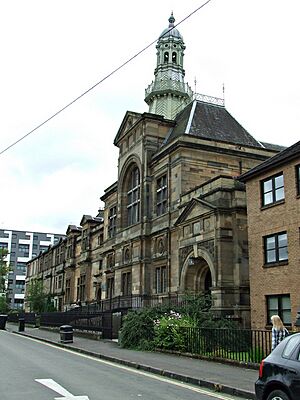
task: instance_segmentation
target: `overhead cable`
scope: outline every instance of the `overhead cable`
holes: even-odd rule
[[[170,31],[181,24],[206,5],[213,0],[208,0],[176,24],[169,29],[162,35],[158,38],[157,38],[123,63],[108,74],[99,81],[92,86],[70,102],[34,128],[30,131],[8,146],[1,151],[0,154],[1,155],[33,133],[61,113],[72,105],[95,88],[114,74],[128,64],[142,53],[145,51],[155,43],[162,37],[167,35]]]

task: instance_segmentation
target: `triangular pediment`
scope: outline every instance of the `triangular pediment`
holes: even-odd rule
[[[191,220],[201,216],[216,209],[217,207],[210,203],[206,201],[196,198],[192,198],[189,202],[184,208],[184,209],[179,217],[175,223],[175,225],[179,225],[184,222],[188,220]]]
[[[68,225],[68,227],[66,233],[68,235],[72,233],[81,233],[81,227],[77,227],[76,225]]]
[[[87,224],[92,224],[94,225],[99,223],[103,221],[103,218],[99,217],[93,217],[90,215],[83,215],[82,219],[81,220],[80,224],[82,227]]]
[[[124,117],[116,136],[114,140],[114,143],[117,147],[121,138],[125,136],[128,131],[132,128],[141,117],[141,114],[135,112],[127,111]]]

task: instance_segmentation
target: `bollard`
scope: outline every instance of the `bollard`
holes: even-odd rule
[[[19,318],[19,332],[24,332],[25,330],[25,318]]]

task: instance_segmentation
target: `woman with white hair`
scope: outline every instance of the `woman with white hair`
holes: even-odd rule
[[[281,319],[278,315],[274,315],[271,317],[271,321],[273,325],[272,330],[272,352],[278,344],[287,336],[289,335],[289,333],[287,329],[285,327]]]

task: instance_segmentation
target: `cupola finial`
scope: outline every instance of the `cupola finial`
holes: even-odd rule
[[[170,15],[168,22],[169,20],[169,28],[174,27],[174,25],[175,19],[173,15],[173,10],[171,13],[171,17]]]

